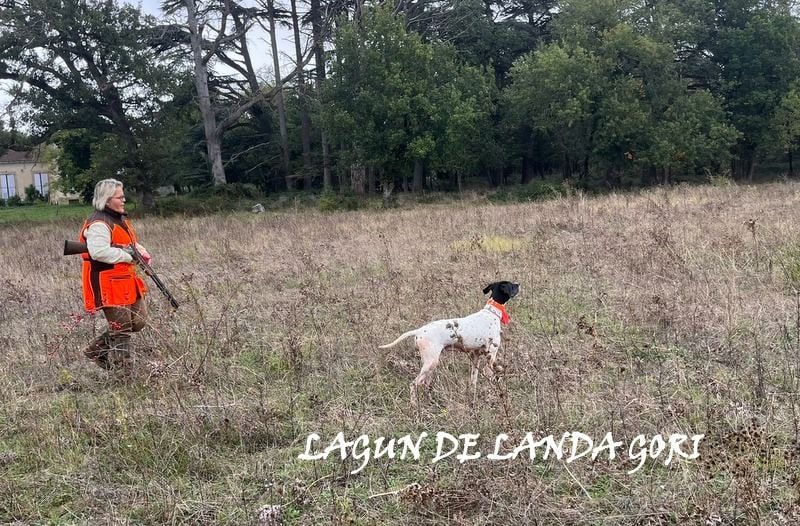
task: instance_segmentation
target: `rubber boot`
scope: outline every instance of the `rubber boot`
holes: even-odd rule
[[[85,356],[92,361],[98,366],[105,370],[111,369],[111,365],[109,359],[109,339],[107,331],[98,337],[83,351]]]
[[[131,368],[131,339],[130,335],[124,334],[120,334],[111,338],[112,343],[109,347],[108,352],[108,358],[111,368],[118,370],[127,370]]]

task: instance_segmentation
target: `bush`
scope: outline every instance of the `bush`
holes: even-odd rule
[[[713,173],[706,169],[706,176],[708,180],[709,184],[715,187],[728,187],[732,186],[736,184],[730,174],[730,170],[726,170],[720,173]]]
[[[344,191],[338,192],[326,190],[322,194],[317,202],[317,208],[321,211],[328,212],[338,210],[358,210],[361,206],[361,200],[353,193]]]
[[[567,182],[558,182],[541,180],[537,180],[524,185],[517,185],[503,188],[494,193],[489,196],[489,200],[495,202],[509,202],[545,200],[570,195],[572,191]]]
[[[200,187],[187,194],[166,196],[157,199],[151,212],[161,216],[168,216],[180,214],[192,216],[197,215],[205,215],[220,212],[242,211],[249,210],[255,203],[264,199],[264,195],[256,185],[233,183],[222,185]]]
[[[44,200],[44,197],[35,186],[32,184],[25,188],[25,198],[28,203],[32,203],[38,201]]]
[[[194,190],[187,195],[192,197],[201,198],[217,197],[231,200],[244,199],[261,199],[265,196],[256,185],[247,183],[231,183],[222,185],[213,185],[201,187]]]
[[[19,195],[15,195],[10,197],[6,200],[6,205],[9,206],[23,206],[23,202]]]
[[[181,214],[190,216],[205,215],[221,212],[226,212],[240,210],[247,210],[253,204],[250,202],[245,203],[240,200],[219,196],[199,197],[188,195],[181,196],[170,196],[157,199],[151,212],[161,216],[169,216]]]

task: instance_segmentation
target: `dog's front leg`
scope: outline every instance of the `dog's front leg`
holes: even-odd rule
[[[488,353],[489,357],[486,366],[484,370],[485,374],[491,378],[495,376],[495,364],[497,359],[497,355],[500,349],[500,344],[490,339],[488,346]]]
[[[472,400],[473,406],[477,400],[477,382],[479,374],[481,358],[481,350],[478,351],[474,351],[470,353],[471,366],[470,373],[470,380],[472,395]]]

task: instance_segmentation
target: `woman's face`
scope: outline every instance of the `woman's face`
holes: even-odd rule
[[[125,213],[125,204],[126,200],[124,194],[123,187],[119,186],[116,189],[112,197],[108,200],[107,205],[108,208],[116,212],[121,214]]]

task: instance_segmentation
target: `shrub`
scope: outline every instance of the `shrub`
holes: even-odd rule
[[[19,195],[15,195],[10,197],[6,200],[6,205],[9,206],[23,206],[23,202]]]
[[[157,199],[153,208],[152,212],[161,216],[168,216],[180,214],[187,215],[204,215],[219,212],[241,211],[248,210],[257,202],[264,200],[264,195],[256,185],[248,184],[233,183],[222,185],[200,187],[187,194],[166,196]]]
[[[25,188],[25,197],[27,202],[32,203],[36,201],[40,201],[44,199],[44,197],[35,186],[32,184]]]
[[[328,212],[338,210],[358,210],[361,206],[361,200],[353,193],[345,191],[336,192],[329,190],[325,190],[317,201],[317,208],[321,211]]]
[[[262,192],[256,185],[247,183],[230,183],[228,184],[203,186],[192,191],[188,195],[192,197],[200,198],[217,197],[236,200],[237,199],[262,199],[264,196]]]
[[[249,201],[245,203],[241,200],[227,197],[219,196],[198,197],[190,195],[184,195],[180,196],[170,196],[157,199],[151,212],[164,217],[181,214],[190,216],[211,214],[213,213],[249,209],[253,204]]]
[[[541,180],[537,180],[524,185],[517,185],[503,188],[489,196],[489,201],[498,202],[533,201],[550,199],[570,195],[571,190],[566,182],[558,182]]]
[[[716,187],[729,187],[735,185],[735,182],[731,176],[729,170],[719,173],[711,173],[707,171],[707,177],[710,185]]]

